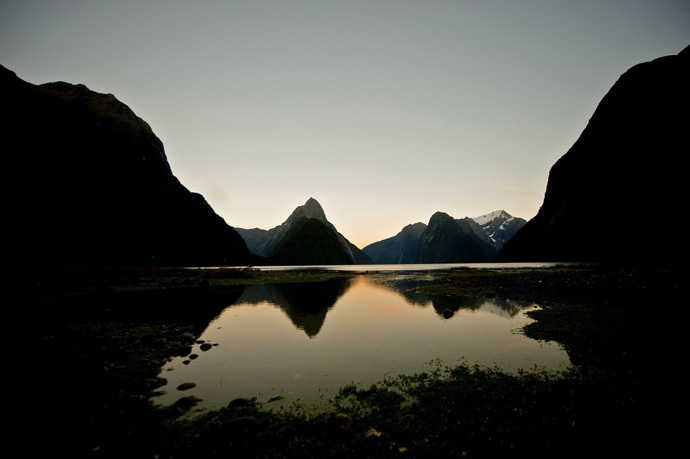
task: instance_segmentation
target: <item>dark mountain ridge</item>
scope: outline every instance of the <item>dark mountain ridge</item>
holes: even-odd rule
[[[427,228],[421,235],[417,251],[417,263],[442,263],[485,262],[492,261],[497,251],[481,237],[477,236],[477,229],[472,226],[477,224],[468,218],[458,220],[443,212],[436,212],[431,217]]]
[[[254,259],[240,235],[214,212],[202,196],[186,189],[172,173],[161,142],[148,124],[112,95],[93,92],[83,85],[59,82],[33,86],[0,65],[0,92],[3,102],[3,125],[7,155],[10,159],[8,187],[10,199],[8,224],[12,240],[11,259],[21,265],[54,266],[226,265],[252,263]]]
[[[367,246],[363,250],[376,264],[421,263],[443,263],[488,262],[492,261],[505,242],[525,224],[525,219],[513,217],[505,211],[500,210],[474,218],[455,219],[444,212],[436,212],[430,219],[429,224],[417,223],[406,226],[401,232],[394,236]]]
[[[427,227],[424,223],[419,222],[406,226],[395,236],[371,244],[362,249],[372,260],[375,264],[407,264],[416,263],[419,240],[422,234]]]
[[[358,264],[371,264],[371,258],[351,243],[328,221],[321,205],[313,198],[309,198],[305,204],[296,208],[284,223],[269,230],[236,228],[237,232],[244,238],[251,252],[262,258],[265,263],[272,264],[303,265]]]
[[[664,57],[634,66],[622,75],[603,98],[577,141],[551,168],[543,203],[537,215],[504,246],[497,259],[503,261],[670,261],[681,259],[682,246],[659,237],[658,232],[650,228],[649,220],[671,219],[684,204],[686,171],[680,162],[690,151],[690,137],[687,130],[690,125],[690,46],[677,55]],[[627,221],[619,221],[620,216],[625,216]]]
[[[315,199],[297,208],[284,224],[271,230],[235,230],[216,214],[201,195],[188,191],[172,173],[161,142],[148,124],[111,94],[99,94],[82,85],[59,82],[36,85],[25,82],[0,65],[0,89],[3,100],[3,122],[9,159],[8,196],[11,260],[22,265],[56,266],[237,265],[267,263],[314,264],[370,263],[367,251],[379,257],[386,245],[396,248],[386,255],[390,263],[409,262],[416,239],[415,262],[518,261],[677,261],[683,248],[657,237],[644,221],[669,217],[682,207],[684,169],[678,161],[690,148],[687,129],[690,124],[690,47],[677,54],[636,65],[623,74],[604,97],[577,141],[552,167],[540,212],[511,238],[511,228],[503,235],[490,231],[472,219],[457,220],[439,211],[420,233],[421,223],[359,251],[332,226]],[[611,215],[640,216],[635,221],[613,224]]]

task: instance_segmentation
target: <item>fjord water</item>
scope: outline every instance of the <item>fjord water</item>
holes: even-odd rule
[[[175,357],[162,368],[161,376],[168,381],[154,401],[166,406],[185,396],[193,395],[201,399],[197,407],[214,409],[226,406],[232,399],[257,397],[258,401],[271,401],[270,406],[289,404],[297,400],[309,405],[334,396],[340,387],[352,383],[365,387],[389,376],[412,374],[432,369],[439,364],[452,366],[463,362],[498,367],[507,371],[528,370],[565,370],[570,364],[567,354],[558,343],[534,341],[519,332],[530,320],[524,313],[539,306],[531,303],[420,294],[414,289],[423,279],[424,273],[408,274],[386,273],[339,277],[320,282],[248,286],[234,304],[228,306],[205,330],[189,356]],[[190,382],[196,385],[189,390],[177,390],[179,385]]]

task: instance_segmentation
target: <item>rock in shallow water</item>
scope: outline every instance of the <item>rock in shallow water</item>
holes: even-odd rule
[[[232,400],[228,405],[229,408],[233,408],[249,406],[252,402],[248,399],[244,398],[239,398]]]
[[[202,400],[201,398],[192,395],[190,396],[182,397],[176,401],[173,405],[173,407],[177,408],[184,411],[192,407]]]

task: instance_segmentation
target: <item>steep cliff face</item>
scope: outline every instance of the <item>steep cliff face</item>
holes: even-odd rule
[[[585,261],[618,261],[673,260],[679,258],[681,248],[660,238],[645,224],[650,220],[669,218],[683,207],[685,168],[681,162],[690,150],[688,131],[690,124],[690,47],[677,55],[664,57],[635,66],[623,74],[604,97],[581,135],[568,152],[555,163],[550,172],[543,204],[537,215],[509,241],[499,255],[497,260]]]
[[[11,202],[8,222],[14,243],[12,254],[15,261],[24,264],[63,266],[90,265],[196,265],[243,264],[251,261],[251,255],[239,234],[214,212],[203,197],[186,189],[172,173],[161,142],[146,123],[112,95],[95,93],[84,86],[60,82],[36,85],[25,82],[4,67],[0,67],[0,92],[3,102],[3,129],[5,133],[5,151],[10,160],[8,190]]]

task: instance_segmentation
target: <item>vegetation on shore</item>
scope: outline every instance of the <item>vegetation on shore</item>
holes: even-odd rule
[[[20,308],[38,331],[29,350],[37,361],[31,364],[28,425],[42,440],[26,447],[25,453],[67,453],[72,457],[461,457],[578,457],[600,453],[622,454],[646,451],[658,455],[672,447],[675,423],[669,413],[676,400],[675,381],[660,374],[670,370],[677,357],[669,343],[675,335],[674,318],[680,310],[681,272],[673,269],[586,265],[536,269],[472,269],[433,271],[419,288],[434,293],[532,300],[544,307],[531,313],[536,320],[523,331],[538,340],[555,340],[563,344],[576,368],[563,374],[534,373],[506,374],[497,369],[462,365],[392,378],[368,387],[347,386],[319,413],[297,405],[290,409],[273,410],[251,398],[232,401],[226,409],[189,416],[194,404],[157,408],[149,400],[163,382],[156,378],[162,364],[195,339],[209,321],[249,283],[318,281],[335,276],[355,276],[361,274],[310,270],[292,272],[227,269],[167,269],[57,270],[26,273],[15,284]]]

